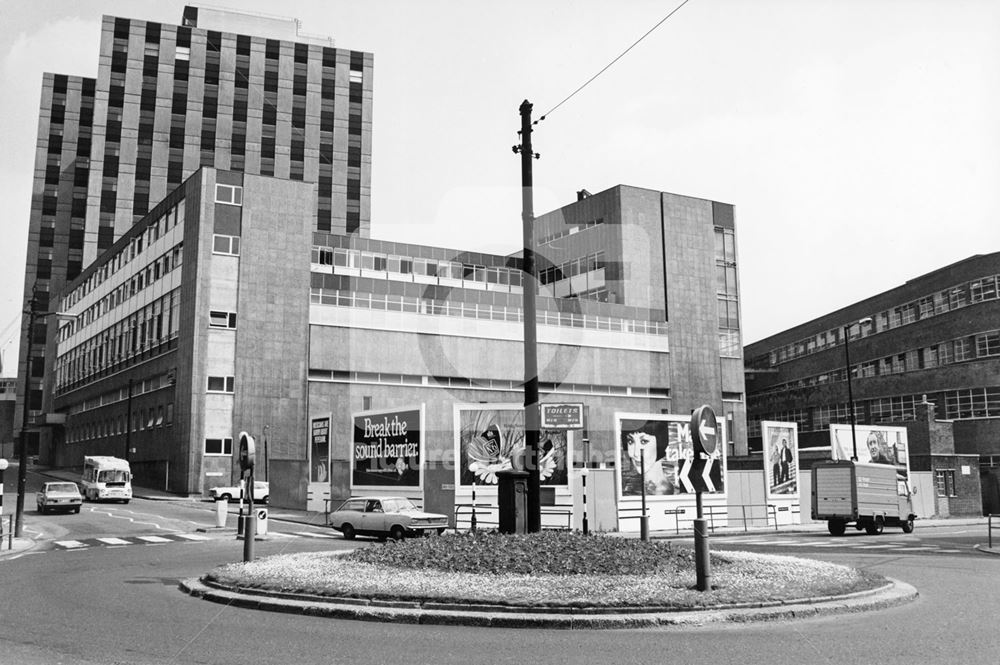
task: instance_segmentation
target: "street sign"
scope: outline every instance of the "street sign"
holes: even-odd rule
[[[584,429],[584,405],[580,403],[561,403],[559,404],[540,404],[541,412],[540,419],[542,429]]]
[[[718,439],[718,424],[714,410],[708,405],[703,405],[694,411],[691,417],[690,427],[696,456],[700,451],[710,456],[716,451]]]
[[[241,432],[239,439],[239,461],[242,472],[246,472],[253,469],[255,464],[255,444],[252,436],[245,432]]]

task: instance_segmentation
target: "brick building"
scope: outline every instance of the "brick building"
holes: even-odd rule
[[[936,492],[951,503],[950,514],[1000,510],[1000,500],[995,491],[1000,458],[1000,270],[1000,253],[977,255],[913,279],[898,287],[745,347],[750,450],[759,450],[760,420],[797,422],[802,448],[829,446],[829,424],[850,422],[846,357],[849,353],[856,423],[868,424],[905,424],[916,442],[927,441],[922,454],[911,451],[911,469],[934,474]],[[965,482],[969,467],[979,482]],[[933,404],[930,417],[925,402]],[[982,497],[974,496],[983,487]]]

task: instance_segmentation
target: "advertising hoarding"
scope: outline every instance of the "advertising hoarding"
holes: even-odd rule
[[[690,416],[662,414],[641,414],[615,413],[615,422],[618,457],[616,462],[619,497],[626,498],[642,496],[644,484],[646,498],[668,496],[693,495],[696,491],[696,486],[703,485],[708,494],[725,494],[725,461],[721,445],[706,459],[697,479],[691,478],[692,462],[695,453],[690,430]],[[724,424],[720,422],[718,427],[723,428]],[[725,432],[720,432],[723,441]]]
[[[797,433],[797,423],[761,421],[766,494],[768,499],[782,497],[799,496],[799,457]]]
[[[310,465],[310,481],[324,483],[329,481],[330,445],[330,432],[331,416],[327,416],[312,418],[310,424],[310,434],[311,438],[310,449],[311,460]]]
[[[422,469],[423,443],[422,438],[423,406],[353,413],[352,466],[351,485],[353,489],[422,488]]]
[[[906,428],[875,425],[855,425],[855,437],[852,441],[851,425],[830,424],[831,454],[833,460],[851,460],[855,449],[854,441],[856,441],[857,461],[864,463],[887,464],[896,466],[897,474],[903,478],[909,478],[908,440]]]
[[[510,470],[521,464],[525,448],[524,415],[523,407],[509,404],[455,405],[456,456],[458,461],[456,468],[456,486],[468,487],[477,486],[494,486],[498,484],[496,472]],[[567,463],[569,456],[567,430],[541,429],[539,435],[539,450],[540,482],[542,486],[566,486],[568,482]]]

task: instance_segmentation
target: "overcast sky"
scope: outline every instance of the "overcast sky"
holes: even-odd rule
[[[539,214],[571,202],[581,187],[595,193],[621,183],[731,203],[736,213],[744,343],[753,342],[967,257],[1000,250],[1000,3],[984,0],[754,0],[691,0],[620,61],[535,128],[535,211]],[[550,110],[681,3],[607,0],[483,1],[454,0],[269,2],[242,0],[229,6],[301,19],[303,32],[333,36],[338,47],[374,52],[372,237],[507,254],[520,246],[519,158],[511,152],[519,126],[518,107],[523,98],[534,103],[536,116]],[[0,191],[4,240],[0,245],[0,340],[6,376],[14,374],[42,71],[96,77],[101,14],[179,24],[184,1],[0,0]]]

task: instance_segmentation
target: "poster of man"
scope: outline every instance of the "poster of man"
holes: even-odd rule
[[[353,414],[352,476],[351,481],[352,488],[380,488],[395,487],[422,488],[422,438],[423,406],[393,410],[364,412]]]
[[[851,460],[856,449],[858,461],[864,463],[886,464],[896,466],[897,474],[903,478],[909,478],[909,466],[907,432],[905,427],[858,425],[854,427],[855,433],[852,439],[851,425],[838,425],[830,424],[832,459]]]
[[[769,422],[764,420],[761,424],[762,431],[764,462],[764,468],[768,498],[797,496],[799,491],[798,471],[799,465],[798,456],[797,423]]]
[[[617,414],[618,463],[621,497],[637,497],[643,494],[644,487],[646,497],[671,496],[695,493],[697,480],[690,479],[694,450],[690,430],[690,417],[669,415],[647,415]],[[724,461],[719,447],[711,459],[703,461],[708,468],[709,492],[724,492]]]
[[[496,486],[498,482],[497,472],[523,468],[525,449],[524,415],[522,407],[510,405],[470,405],[456,407],[458,440],[458,456],[457,481],[462,486]],[[541,430],[539,434],[539,463],[540,485],[545,486],[564,486],[568,483],[567,460],[569,456],[567,435],[565,430]]]

